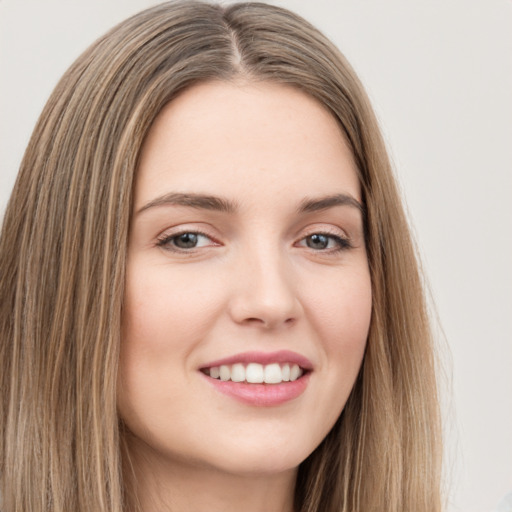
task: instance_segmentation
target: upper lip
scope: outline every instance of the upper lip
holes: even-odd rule
[[[313,370],[313,365],[309,359],[302,355],[292,351],[286,350],[280,350],[282,351],[268,352],[250,351],[241,353],[213,361],[205,364],[201,366],[201,369],[216,367],[223,365],[230,365],[238,363],[258,363],[264,365],[275,363],[289,363],[296,364],[305,370]]]

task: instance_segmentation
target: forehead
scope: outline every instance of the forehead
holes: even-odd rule
[[[332,114],[313,98],[292,87],[269,83],[236,83],[215,81],[197,85],[187,90],[165,107],[154,122],[143,145],[136,182],[136,207],[164,192],[197,192],[233,196],[258,201],[273,194],[274,200],[284,193],[316,196],[344,192],[360,199],[359,183],[353,157],[341,129]]]

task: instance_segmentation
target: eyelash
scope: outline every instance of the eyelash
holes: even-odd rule
[[[158,238],[156,245],[163,248],[168,251],[185,254],[192,254],[198,247],[186,248],[180,248],[173,245],[173,241],[184,235],[192,235],[205,237],[212,241],[214,246],[219,244],[210,236],[203,232],[195,230],[187,230],[169,235],[164,235]],[[330,240],[334,240],[336,247],[316,250],[310,247],[307,247],[314,252],[328,254],[334,254],[353,248],[353,246],[349,239],[329,232],[316,231],[306,235],[300,239],[297,243],[303,242],[314,236],[320,236],[325,237]]]
[[[172,252],[183,253],[189,253],[193,252],[197,248],[189,248],[191,249],[181,248],[177,247],[172,244],[173,241],[184,235],[193,235],[205,237],[214,242],[214,245],[219,245],[212,237],[205,233],[200,231],[194,230],[185,230],[180,232],[169,235],[163,235],[157,239],[157,246],[165,249]]]
[[[307,239],[314,236],[318,236],[325,237],[330,240],[334,240],[336,247],[316,250],[312,248],[308,247],[310,249],[314,252],[322,253],[327,254],[335,254],[352,248],[353,246],[349,238],[343,237],[338,234],[334,234],[329,232],[315,231],[301,238],[299,242],[307,241]]]

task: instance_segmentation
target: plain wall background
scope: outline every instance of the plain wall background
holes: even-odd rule
[[[448,347],[441,351],[447,374],[444,390],[449,511],[489,512],[512,487],[512,67],[512,0],[284,0],[272,2],[299,12],[327,34],[346,55],[367,87],[382,125],[405,197]],[[4,211],[25,146],[44,103],[62,73],[91,42],[123,18],[158,2],[147,0],[0,0],[0,218]]]

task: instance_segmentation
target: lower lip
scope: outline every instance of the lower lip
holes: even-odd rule
[[[309,381],[310,374],[309,372],[292,382],[283,382],[279,384],[251,384],[244,382],[222,381],[218,379],[214,379],[206,375],[201,373],[210,385],[222,393],[246,404],[262,407],[268,407],[281,405],[298,397],[305,391]]]

